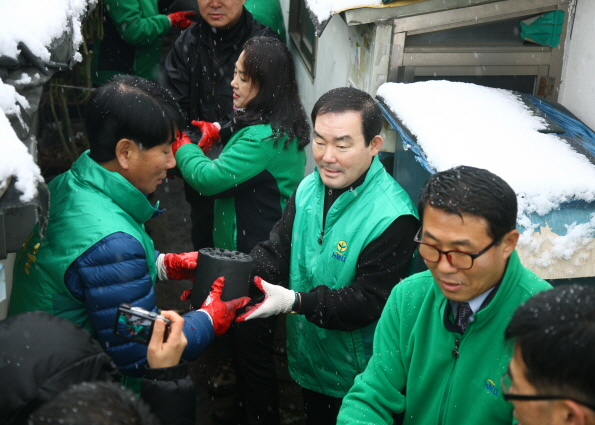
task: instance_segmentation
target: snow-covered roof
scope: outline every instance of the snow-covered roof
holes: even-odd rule
[[[438,172],[459,165],[468,165],[488,169],[506,180],[520,197],[519,216],[536,212],[543,216],[563,202],[574,199],[589,202],[595,200],[595,166],[583,155],[577,152],[564,140],[554,134],[540,133],[547,127],[544,119],[534,115],[517,94],[507,90],[489,88],[473,84],[444,81],[429,81],[409,84],[386,83],[379,88],[377,94],[417,139],[430,165]]]
[[[53,40],[60,38],[65,32],[72,32],[72,51],[76,52],[73,59],[81,61],[78,49],[82,41],[81,22],[87,10],[88,4],[94,4],[97,0],[0,0],[0,7],[2,11],[0,15],[0,57],[13,60],[16,67],[21,51],[18,43],[24,43],[34,55],[44,62],[51,61],[50,46]],[[11,80],[4,81],[0,79],[0,193],[4,192],[12,176],[16,178],[16,187],[22,194],[20,198],[22,202],[29,202],[37,193],[37,184],[43,180],[39,168],[9,122],[9,118],[16,118],[24,125],[21,115],[22,110],[35,110],[38,105],[31,105],[26,98],[18,93],[14,86],[23,87],[30,83],[35,84],[30,75],[9,68]]]
[[[349,10],[361,8],[389,8],[403,6],[428,0],[395,0],[390,3],[385,4],[380,0],[305,0],[306,6],[310,13],[310,16],[319,36],[328,22],[333,15]]]
[[[377,90],[377,95],[415,139],[416,146],[405,146],[405,148],[422,149],[420,162],[424,163],[428,171],[442,171],[458,165],[468,165],[489,170],[506,180],[517,194],[519,207],[517,223],[523,231],[519,246],[526,251],[527,261],[541,277],[552,277],[551,271],[556,262],[569,260],[560,272],[562,277],[569,277],[586,262],[593,263],[590,258],[595,232],[595,166],[588,152],[582,153],[567,141],[553,133],[541,132],[549,125],[539,116],[514,92],[465,83],[442,81],[428,81],[408,84],[386,83]],[[569,205],[569,201],[585,202],[581,219],[578,215],[563,215],[565,231],[551,232],[547,220]],[[543,220],[536,217],[545,217],[545,226]]]

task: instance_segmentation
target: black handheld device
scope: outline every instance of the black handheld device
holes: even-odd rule
[[[166,341],[168,336],[171,322],[170,320],[155,312],[151,312],[139,307],[135,307],[123,302],[118,308],[116,318],[114,325],[113,333],[118,336],[141,344],[148,345],[151,338],[155,320],[160,319],[166,323],[166,330],[164,336],[164,341]]]

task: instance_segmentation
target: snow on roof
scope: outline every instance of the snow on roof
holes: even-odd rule
[[[408,84],[394,83],[384,83],[376,93],[414,136],[422,149],[429,164],[438,172],[459,165],[469,165],[490,170],[507,181],[517,194],[519,205],[518,225],[525,228],[521,242],[528,250],[537,251],[540,244],[531,239],[531,234],[539,227],[530,221],[529,215],[535,213],[542,216],[559,207],[561,203],[572,200],[595,201],[595,168],[586,157],[578,153],[564,140],[554,134],[545,134],[538,131],[547,128],[544,119],[534,116],[519,96],[508,90],[489,88],[473,84],[443,81],[429,81]],[[581,239],[593,237],[595,229],[595,214],[587,224],[568,223],[566,236],[553,241],[552,255],[565,258],[579,248]],[[544,267],[549,258],[543,257]]]
[[[0,7],[3,11],[0,15],[0,56],[17,58],[19,54],[18,44],[23,41],[35,55],[44,61],[49,61],[51,56],[49,47],[53,39],[59,38],[65,31],[74,30],[73,52],[77,52],[82,41],[81,30],[81,18],[86,11],[88,3],[93,4],[96,0],[17,0],[0,0]],[[17,93],[13,86],[0,80],[0,194],[7,185],[11,176],[16,176],[16,188],[23,193],[20,198],[22,202],[30,202],[37,193],[37,182],[43,181],[38,166],[12,128],[7,116],[21,117],[21,107],[25,109],[35,105],[29,105],[26,99]],[[80,60],[80,54],[76,53],[75,59]]]
[[[322,31],[332,16],[341,12],[354,9],[366,7],[378,8],[391,7],[397,7],[425,0],[393,0],[393,2],[387,4],[383,4],[382,0],[305,0],[306,6],[310,12],[310,15],[319,35]]]
[[[511,91],[489,88],[473,84],[443,81],[429,81],[409,84],[387,83],[379,88],[377,94],[417,139],[432,167],[439,172],[458,165],[469,165],[490,170],[508,182],[518,195],[522,196],[521,213],[536,213],[544,215],[566,200],[578,199],[590,202],[595,200],[595,168],[586,157],[576,152],[561,138],[553,134],[545,134],[538,131],[546,128],[545,120],[533,115],[528,107]]]

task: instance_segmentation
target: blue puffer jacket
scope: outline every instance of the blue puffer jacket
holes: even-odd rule
[[[70,265],[65,274],[64,281],[67,288],[76,298],[84,303],[96,336],[103,348],[112,358],[122,373],[134,377],[141,377],[145,371],[147,347],[113,335],[114,319],[118,305],[124,302],[152,311],[157,310],[155,292],[147,264],[145,250],[138,240],[124,232],[117,232],[105,237],[80,256]],[[187,360],[195,360],[214,338],[213,326],[207,314],[196,310],[185,314],[184,334],[189,341],[182,357]]]

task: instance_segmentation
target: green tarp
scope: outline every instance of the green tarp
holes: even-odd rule
[[[525,40],[546,46],[555,47],[559,45],[563,27],[565,12],[560,10],[559,10],[549,12],[537,17],[525,20],[520,22],[521,30],[521,38]]]

